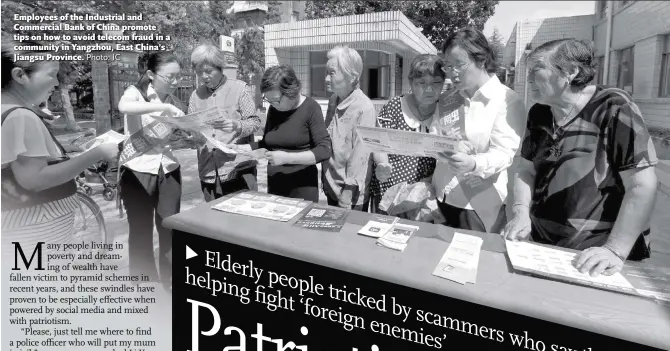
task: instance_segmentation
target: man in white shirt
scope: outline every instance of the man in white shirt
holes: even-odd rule
[[[500,83],[495,73],[495,61],[493,52],[483,34],[475,29],[467,28],[456,33],[447,39],[443,48],[446,72],[454,84],[455,91],[447,93],[440,101],[442,111],[446,111],[431,129],[434,133],[456,136],[462,140],[460,149],[455,153],[441,153],[433,177],[439,207],[446,220],[445,225],[456,228],[498,233],[503,229],[506,223],[505,206],[508,190],[508,178],[507,170],[511,165],[519,147],[526,120],[526,114],[523,102],[515,92]]]

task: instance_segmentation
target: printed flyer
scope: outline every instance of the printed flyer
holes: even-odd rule
[[[298,1],[141,1],[137,0],[51,1],[4,0],[0,3],[2,36],[1,149],[0,351],[309,351],[485,350],[550,351],[670,350],[670,195],[670,149],[667,142],[670,105],[670,3],[658,1]]]

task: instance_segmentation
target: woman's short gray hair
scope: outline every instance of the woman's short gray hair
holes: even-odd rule
[[[210,44],[202,44],[194,49],[191,55],[191,61],[193,68],[197,68],[199,66],[203,64],[208,64],[213,66],[217,68],[222,71],[226,65],[226,59],[224,53],[219,49],[215,46]]]
[[[327,55],[328,60],[335,59],[339,68],[345,77],[350,79],[356,77],[354,84],[354,86],[358,86],[363,70],[363,61],[359,53],[354,49],[350,48],[347,46],[337,46],[329,51]]]
[[[570,38],[551,41],[540,46],[531,52],[529,56],[529,62],[539,62],[558,73],[566,75],[572,73],[576,68],[578,72],[574,79],[570,82],[570,86],[583,87],[590,83],[596,75],[598,64],[595,58],[594,50],[592,45],[582,40],[578,40]]]
[[[439,56],[431,54],[421,54],[414,59],[410,65],[410,68],[408,77],[411,82],[415,79],[420,78],[427,74],[433,77],[439,77],[445,80],[446,78],[446,74],[444,71],[444,65],[442,60]]]

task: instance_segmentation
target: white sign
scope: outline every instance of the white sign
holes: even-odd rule
[[[234,53],[235,51],[235,45],[234,38],[232,37],[222,35],[221,34],[220,39],[221,50],[225,52],[229,52]]]

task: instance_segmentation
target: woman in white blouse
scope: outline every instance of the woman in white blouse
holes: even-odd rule
[[[172,246],[172,231],[162,226],[163,219],[179,212],[181,197],[181,179],[180,166],[170,146],[155,148],[127,162],[121,167],[120,194],[127,213],[129,226],[129,261],[131,274],[138,275],[143,273],[154,279],[160,279],[167,288],[171,283],[171,264],[167,256]],[[173,54],[166,52],[151,53],[147,59],[147,71],[136,85],[128,87],[119,101],[118,108],[124,115],[125,134],[129,136],[156,121],[152,116],[184,116],[184,107],[172,94],[181,81],[181,66],[178,60]],[[153,246],[154,221],[159,235],[159,272],[156,271]]]
[[[457,153],[441,153],[433,177],[439,207],[446,220],[445,225],[456,228],[495,233],[499,233],[507,222],[505,210],[508,182],[507,169],[512,165],[525,125],[525,109],[522,101],[515,92],[502,84],[495,74],[495,63],[494,54],[483,33],[475,29],[466,28],[450,36],[445,42],[442,49],[445,63],[445,71],[454,84],[456,90],[441,99],[442,116],[433,129],[437,133],[454,136],[461,139],[461,146]]]

